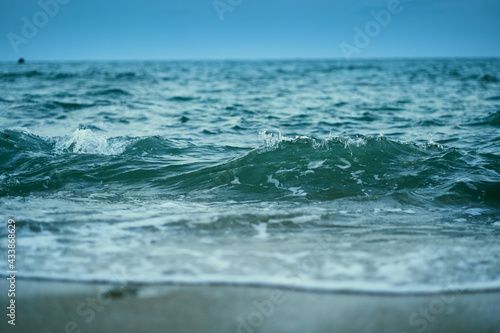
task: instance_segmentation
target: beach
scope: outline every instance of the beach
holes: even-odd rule
[[[4,319],[1,324],[2,331],[8,328],[13,332],[95,332],[219,332],[384,332],[498,332],[499,323],[500,291],[489,291],[474,293],[449,292],[418,295],[349,293],[299,290],[267,287],[225,285],[113,285],[102,283],[81,283],[58,281],[45,281],[20,279],[18,283],[16,327],[8,327]],[[278,304],[268,305],[273,296],[280,295]],[[417,313],[411,326],[409,320],[413,313]],[[76,314],[78,307],[83,315]],[[1,287],[6,287],[3,281]]]

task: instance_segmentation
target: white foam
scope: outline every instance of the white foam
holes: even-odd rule
[[[257,225],[252,225],[252,227],[256,230],[258,234],[254,237],[262,239],[268,238],[269,234],[267,232],[267,223],[260,223]]]
[[[278,147],[279,143],[283,141],[292,141],[293,139],[288,137],[284,137],[279,130],[270,128],[264,131],[258,133],[260,134],[260,135],[264,140],[265,147],[274,148]]]
[[[291,195],[296,196],[306,196],[307,194],[306,192],[299,187],[292,187],[288,189],[290,191],[294,194]]]
[[[340,157],[339,159],[344,163],[346,164],[344,165],[335,165],[338,167],[342,169],[347,169],[351,167],[351,163],[347,160],[344,158]]]
[[[489,211],[489,209],[477,208],[472,208],[465,210],[465,213],[469,215],[476,216],[482,215],[484,213]]]
[[[268,177],[267,182],[270,183],[274,184],[276,188],[280,188],[280,184],[279,180],[272,178],[272,175],[268,175]]]
[[[309,163],[308,164],[308,169],[315,169],[321,167],[326,160],[322,160],[324,161],[313,161]]]
[[[125,150],[126,144],[124,141],[112,140],[101,134],[94,133],[89,129],[76,129],[69,138],[63,138],[56,142],[55,151],[58,153],[70,152],[80,154],[112,155],[119,155]]]

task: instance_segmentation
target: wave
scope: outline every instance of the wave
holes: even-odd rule
[[[121,141],[111,141],[106,136],[94,133],[89,129],[77,129],[69,139],[57,141],[54,148],[56,153],[72,152],[73,153],[101,155],[116,155],[121,154],[124,150],[125,143]]]
[[[40,71],[35,70],[31,70],[31,71],[8,72],[0,74],[0,78],[7,79],[12,79],[21,78],[28,77],[26,78],[41,76],[45,75],[45,73]]]
[[[71,102],[55,101],[51,101],[45,103],[40,106],[39,107],[39,108],[44,109],[49,109],[49,110],[61,108],[66,111],[70,111],[83,109],[88,108],[95,106],[95,104],[93,103],[83,103]]]
[[[18,71],[8,72],[0,74],[0,81],[2,78],[10,82],[23,78],[29,78],[44,79],[53,81],[62,80],[66,80],[75,78],[83,76],[82,73],[70,72],[55,71],[33,70],[28,71],[22,70],[24,71]]]
[[[475,119],[475,122],[467,124],[467,125],[474,126],[485,126],[483,125],[490,126],[499,127],[500,125],[500,111],[497,111],[485,117],[477,119]]]
[[[330,200],[346,197],[367,198],[377,196],[395,195],[415,198],[424,196],[445,202],[464,203],[471,201],[499,200],[500,180],[498,173],[481,165],[483,157],[470,155],[455,149],[446,149],[432,142],[426,145],[393,141],[383,137],[370,137],[356,136],[334,137],[322,140],[307,137],[287,138],[273,135],[266,137],[265,145],[231,161],[167,179],[175,188],[190,190],[194,187],[198,189],[210,189],[222,186],[235,189],[240,188],[249,193],[260,195],[269,194],[273,197],[305,197],[309,199]]]
[[[157,136],[140,138],[122,137],[110,138],[87,129],[78,129],[69,137],[42,138],[25,131],[12,130],[8,139],[1,133],[0,152],[5,157],[1,163],[3,171],[0,181],[0,195],[24,194],[36,191],[54,190],[70,184],[97,186],[103,182],[113,182],[138,188],[152,188],[162,192],[176,194],[197,193],[211,191],[223,199],[230,197],[246,199],[254,197],[265,197],[269,199],[288,199],[333,200],[346,197],[365,199],[383,196],[394,196],[401,200],[434,200],[447,204],[462,204],[500,200],[500,162],[497,156],[471,153],[452,148],[445,148],[432,142],[425,144],[394,141],[384,137],[351,136],[331,137],[321,140],[304,136],[294,138],[284,137],[275,132],[262,133],[264,141],[260,147],[250,150],[226,148],[226,155],[240,151],[238,156],[219,163],[198,160],[202,156],[211,154],[216,157],[220,152],[220,147],[201,148],[193,144],[171,140]]]
[[[484,124],[485,124],[498,127],[500,126],[500,111],[498,111],[496,112],[491,114],[487,117],[486,118]]]
[[[485,83],[495,83],[499,82],[499,79],[493,75],[487,74],[482,74],[484,75],[480,75],[477,77],[478,81]]]
[[[129,96],[133,95],[129,92],[123,89],[115,88],[111,88],[113,89],[107,89],[99,90],[91,92],[88,93],[89,96],[104,96],[115,97],[125,96]]]
[[[169,101],[186,102],[195,100],[199,99],[195,97],[183,96],[175,96],[168,99]]]

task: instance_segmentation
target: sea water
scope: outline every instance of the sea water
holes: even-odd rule
[[[16,264],[19,277],[84,281],[122,281],[146,283],[208,283],[282,286],[303,289],[347,290],[365,292],[424,292],[448,289],[473,290],[500,288],[500,59],[343,60],[140,62],[61,62],[0,64],[0,215],[6,224],[9,218],[16,219]],[[6,250],[0,265],[0,275],[7,271]],[[7,227],[0,229],[0,236],[7,242]]]

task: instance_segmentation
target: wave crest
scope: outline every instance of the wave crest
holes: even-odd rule
[[[124,152],[127,146],[126,142],[119,140],[113,140],[108,138],[104,135],[95,133],[88,129],[78,129],[68,138],[63,138],[56,142],[55,148],[55,152],[58,153],[70,152],[80,154],[111,155],[118,155]]]

